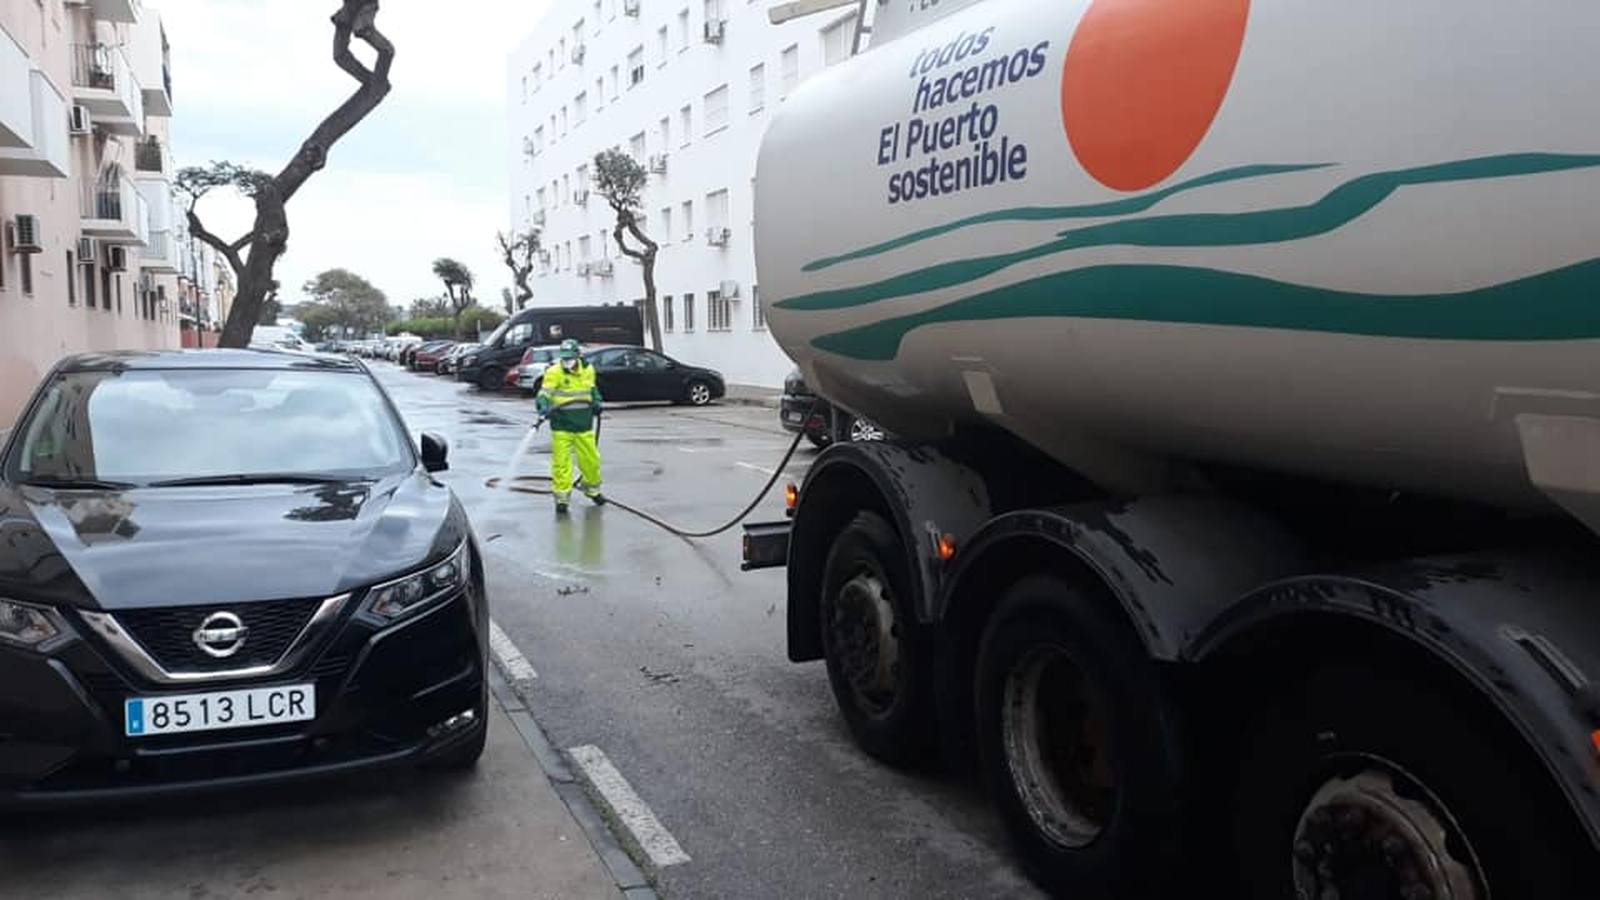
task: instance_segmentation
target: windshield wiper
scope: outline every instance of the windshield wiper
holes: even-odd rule
[[[338,484],[371,479],[338,477],[308,473],[279,472],[264,472],[260,473],[242,473],[174,478],[150,482],[148,486],[155,487],[271,484]]]
[[[24,480],[24,485],[60,490],[124,490],[136,487],[134,483],[121,481],[81,478],[66,478],[37,477]]]

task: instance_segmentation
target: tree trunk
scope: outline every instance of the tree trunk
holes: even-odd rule
[[[645,291],[645,316],[648,329],[651,348],[658,352],[663,352],[662,335],[654,275],[655,251],[646,252],[642,262]]]
[[[236,272],[238,286],[233,305],[218,341],[218,347],[243,348],[248,346],[262,306],[273,283],[272,273],[276,262],[287,247],[288,229],[285,206],[273,187],[266,187],[256,194],[256,225],[249,255],[242,269]]]

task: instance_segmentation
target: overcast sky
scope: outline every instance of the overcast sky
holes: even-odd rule
[[[504,103],[506,58],[511,48],[531,31],[550,0],[384,0],[377,22],[396,47],[390,96],[335,147],[327,167],[312,177],[289,203],[290,247],[275,269],[286,303],[299,302],[301,284],[323,269],[345,266],[382,288],[395,306],[442,291],[429,269],[433,258],[451,255],[467,264],[479,281],[475,292],[486,305],[497,306],[510,277],[494,250],[494,236],[507,219]],[[338,0],[155,0],[146,4],[161,11],[171,47],[174,154],[180,166],[227,158],[276,173],[320,120],[351,92],[355,83],[331,62],[332,15]],[[217,196],[204,199],[198,209],[208,228],[229,241],[249,229],[250,204]],[[362,59],[371,59],[364,44],[355,44]]]

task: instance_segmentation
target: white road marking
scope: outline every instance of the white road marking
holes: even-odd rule
[[[599,748],[590,744],[569,749],[567,753],[593,788],[600,794],[617,818],[625,825],[656,867],[660,868],[690,862],[690,857],[660,822],[646,803],[642,800]]]
[[[690,454],[696,454],[700,452],[699,450],[691,448],[680,446],[676,448],[678,451]]]
[[[774,470],[769,468],[764,467],[738,460],[735,464],[740,467],[756,471],[769,476],[774,475]]]
[[[496,622],[490,621],[490,648],[503,671],[512,682],[521,682],[537,679],[536,671]]]

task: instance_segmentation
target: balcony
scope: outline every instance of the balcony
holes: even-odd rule
[[[64,125],[67,114],[67,101],[40,69],[30,69],[15,83],[29,85],[26,91],[0,91],[0,116],[9,116],[12,106],[26,108],[26,125],[14,118],[9,122],[0,122],[0,174],[45,177],[67,177],[71,171],[70,142]],[[0,81],[6,81],[13,74],[0,63]]]
[[[141,270],[161,274],[177,274],[180,270],[176,241],[173,232],[165,230],[160,231],[152,230],[146,243],[141,252]]]
[[[81,211],[81,228],[84,235],[100,238],[109,243],[142,244],[147,243],[149,232],[149,208],[144,198],[129,180],[120,180],[109,185],[104,181],[90,187],[84,196]]]
[[[174,174],[173,163],[167,149],[156,136],[152,135],[139,141],[135,146],[134,155],[136,171],[142,174],[163,175],[169,178]]]
[[[134,24],[139,23],[142,12],[142,4],[137,0],[90,0],[89,4],[96,18],[106,21]]]
[[[137,136],[143,133],[144,124],[143,93],[121,48],[107,44],[73,44],[72,75],[74,100],[89,109],[96,123],[107,131],[116,134]]]
[[[131,30],[126,47],[126,53],[134,78],[142,87],[142,98],[146,113],[155,116],[172,116],[169,52],[163,25],[159,13],[152,10],[145,13],[138,24]]]

